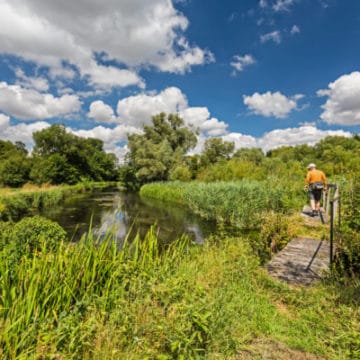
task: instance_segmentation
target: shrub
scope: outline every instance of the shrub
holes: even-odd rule
[[[3,281],[10,282],[15,281],[19,273],[18,270],[25,258],[30,259],[39,256],[39,254],[51,252],[52,253],[58,249],[60,245],[66,238],[66,232],[60,225],[55,222],[39,216],[29,218],[25,218],[17,223],[7,222],[0,223],[0,264],[5,275]]]
[[[252,244],[256,253],[258,254],[259,258],[263,261],[267,260],[271,258],[271,254],[279,251],[283,249],[289,241],[291,237],[288,219],[280,214],[272,212],[268,212],[265,217],[261,225],[261,229],[258,237],[258,241],[253,243]]]
[[[35,216],[33,217],[28,217],[24,218],[15,224],[12,231],[11,240],[14,242],[25,251],[29,252],[40,251],[41,247],[40,245],[45,239],[46,250],[50,251],[56,249],[60,242],[66,240],[66,232],[58,223],[40,216]]]
[[[1,240],[4,245],[4,250],[1,255],[7,257],[8,264],[12,264],[9,267],[11,273],[10,278],[16,273],[16,267],[19,263],[24,255],[31,256],[43,251],[47,252],[54,251],[59,247],[60,243],[66,240],[67,235],[64,229],[57,223],[48,219],[38,216],[28,217],[21,220],[13,225],[3,225],[1,230]]]

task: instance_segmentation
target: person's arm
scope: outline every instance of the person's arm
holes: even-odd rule
[[[306,177],[305,180],[304,191],[306,192],[308,191],[308,187],[310,182],[310,172],[308,172]]]

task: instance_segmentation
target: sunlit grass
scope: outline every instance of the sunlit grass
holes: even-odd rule
[[[83,193],[92,189],[103,188],[111,185],[115,185],[115,183],[98,182],[86,182],[73,185],[52,186],[45,184],[39,187],[31,184],[24,185],[24,187],[16,189],[12,188],[0,188],[0,220],[14,220],[18,219],[22,216],[28,214],[35,209],[40,209],[58,204],[65,198],[73,195],[77,193]]]
[[[330,283],[313,288],[293,288],[269,278],[262,268],[247,242],[240,238],[209,239],[204,246],[193,246],[186,237],[178,240],[163,252],[159,252],[155,229],[151,228],[145,239],[136,238],[135,242],[118,245],[110,232],[103,241],[84,237],[78,244],[63,243],[53,252],[40,251],[25,255],[15,269],[9,269],[8,257],[1,256],[1,273],[0,291],[1,295],[0,338],[1,356],[6,359],[31,358],[106,359],[157,359],[230,358],[250,353],[259,359],[265,348],[275,358],[294,353],[305,358],[313,354],[329,359],[356,358],[359,354],[359,336],[360,316],[355,287],[352,296],[345,296],[351,287],[345,289]]]

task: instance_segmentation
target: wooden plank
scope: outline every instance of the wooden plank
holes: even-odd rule
[[[271,261],[265,266],[269,274],[279,279],[287,282],[293,284],[309,285],[322,279],[323,275],[329,268],[329,257],[330,247],[328,242],[307,238],[293,238],[282,251],[275,255]]]

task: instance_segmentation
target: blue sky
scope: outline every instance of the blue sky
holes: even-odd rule
[[[23,142],[32,149],[32,133],[56,123],[62,123],[72,132],[80,136],[103,139],[105,149],[115,153],[121,158],[126,152],[127,133],[141,133],[142,125],[151,123],[151,116],[162,111],[181,114],[187,125],[199,129],[198,147],[193,151],[199,152],[206,138],[216,136],[235,143],[236,147],[260,147],[265,151],[281,145],[313,144],[328,135],[349,135],[360,132],[360,1],[356,0],[126,0],[80,0],[74,1],[20,0],[2,0],[0,4],[0,139]]]

